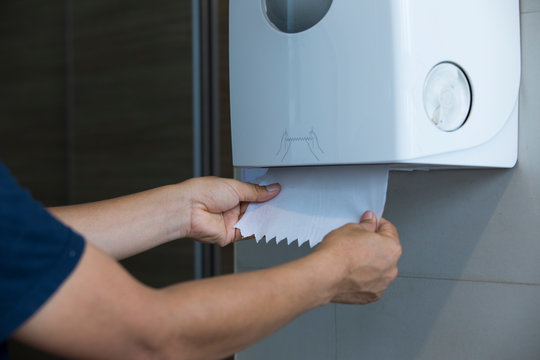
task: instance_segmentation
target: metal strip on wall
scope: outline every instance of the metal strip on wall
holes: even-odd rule
[[[67,204],[72,204],[74,197],[74,181],[73,177],[74,157],[74,129],[75,109],[74,56],[74,17],[72,0],[65,0],[65,88],[66,104],[65,125],[66,133],[65,144],[65,162],[66,168],[65,177],[66,189],[65,200]]]
[[[193,169],[195,177],[204,176],[220,176],[219,105],[219,32],[219,11],[218,0],[192,0],[193,75]],[[220,248],[214,245],[203,244],[196,242],[194,246],[195,279],[218,275],[220,271]]]

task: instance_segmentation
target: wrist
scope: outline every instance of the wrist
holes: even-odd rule
[[[190,236],[191,210],[189,192],[184,182],[172,185],[164,186],[163,189],[165,193],[165,203],[167,226],[169,236],[169,240],[173,240]]]
[[[314,277],[313,281],[319,285],[317,290],[319,305],[325,305],[332,301],[337,294],[339,294],[342,282],[346,275],[347,271],[343,261],[335,253],[325,250],[320,251],[316,250],[305,258],[305,260],[310,261],[312,265],[310,267],[312,273]]]

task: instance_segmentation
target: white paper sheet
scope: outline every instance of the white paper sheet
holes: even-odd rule
[[[358,222],[364,211],[371,210],[380,218],[383,212],[386,199],[389,166],[339,166],[272,168],[254,181],[250,177],[255,174],[259,175],[263,173],[260,169],[244,172],[243,180],[265,185],[280,183],[282,187],[281,193],[269,202],[258,204],[254,203],[250,204],[245,214],[236,226],[244,237],[255,235],[258,242],[265,237],[267,242],[275,238],[278,243],[286,238],[288,244],[298,240],[298,247],[307,241],[313,248],[331,231],[351,222]]]

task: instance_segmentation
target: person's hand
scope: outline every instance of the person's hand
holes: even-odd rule
[[[402,251],[397,230],[389,221],[382,219],[377,229],[377,220],[373,212],[366,212],[362,217],[361,222],[356,224],[348,224],[328,234],[316,249],[316,253],[323,254],[330,257],[330,266],[340,269],[337,282],[332,295],[332,302],[348,304],[367,304],[378,300],[389,285],[397,277],[398,271],[397,264]]]
[[[236,180],[211,177],[189,179],[183,184],[188,190],[189,204],[189,223],[186,236],[191,237],[203,242],[224,246],[242,239],[241,232],[233,227],[245,212],[250,202],[265,202],[277,196],[281,189],[279,183],[267,186],[260,186],[242,182]]]

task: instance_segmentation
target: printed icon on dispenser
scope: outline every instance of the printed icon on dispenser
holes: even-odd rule
[[[292,146],[296,146],[298,145],[307,147],[315,159],[319,161],[324,152],[319,144],[319,140],[313,128],[306,136],[297,137],[289,136],[287,131],[284,132],[281,139],[279,149],[275,156],[280,157],[282,162],[284,161]]]

